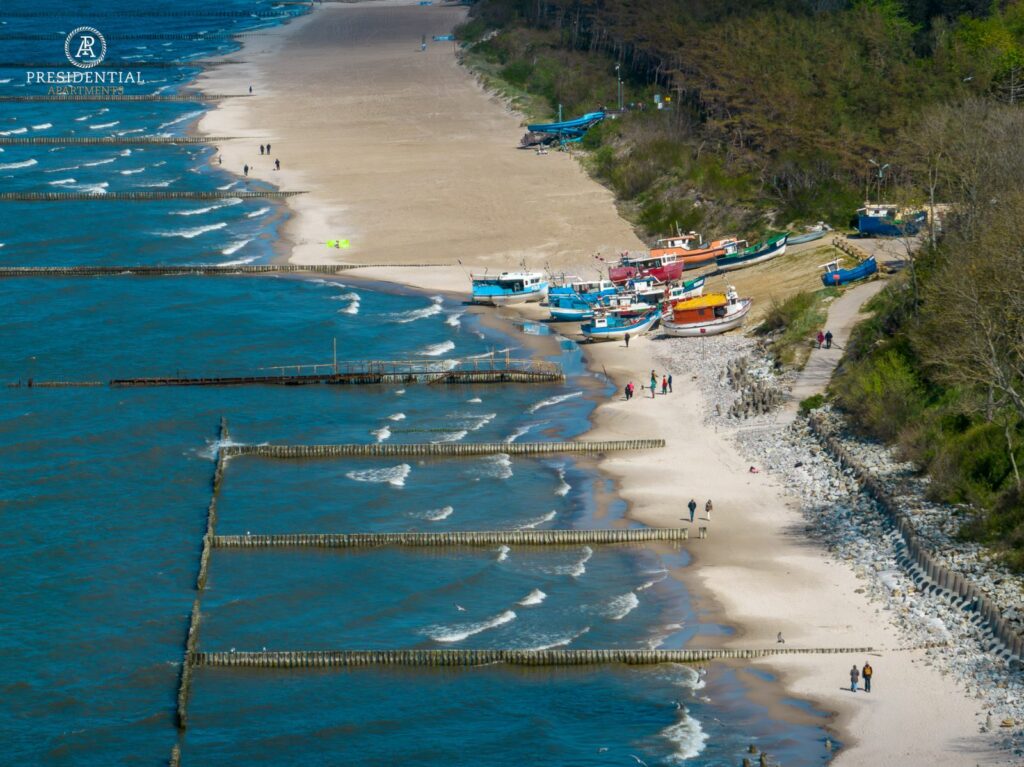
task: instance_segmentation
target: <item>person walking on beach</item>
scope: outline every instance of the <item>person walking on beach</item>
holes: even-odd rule
[[[657,384],[657,380],[656,376],[655,371],[651,371],[650,387],[652,394],[652,399],[654,399],[656,395]]]
[[[690,523],[692,524],[694,521],[697,505],[694,499],[691,498],[688,504],[689,514]]]
[[[266,152],[268,156],[271,152],[271,145],[268,143],[266,146]]]
[[[825,339],[823,332],[819,330],[816,337],[817,341],[817,349],[821,349]]]
[[[625,345],[627,349],[629,348],[630,336],[631,335],[627,332],[624,337]]]
[[[860,673],[856,665],[853,665],[850,671],[850,678],[851,684],[850,688],[852,692],[857,692],[857,685],[860,677]]]
[[[663,395],[667,394],[668,384],[667,377],[663,375],[662,382],[662,387],[661,385]]]
[[[246,163],[243,168],[244,175],[248,177],[249,167]]]
[[[261,156],[265,155],[264,154],[264,145],[262,144],[260,145],[259,146],[259,151]]]
[[[669,393],[672,393],[673,389],[672,387],[672,383],[673,379],[671,374],[669,374],[667,380]]]
[[[830,330],[826,332],[824,337],[827,349],[830,349],[832,344],[833,335]]]
[[[253,86],[251,85],[250,84],[248,90],[250,95],[252,95],[253,91]]]
[[[705,506],[706,518],[709,522],[711,518],[711,514],[713,507],[711,499],[707,499]]]
[[[275,159],[275,170],[279,171],[280,169],[280,163],[279,159]]]
[[[861,672],[863,679],[865,692],[871,693],[871,681],[873,674],[873,670],[869,662],[866,661]]]

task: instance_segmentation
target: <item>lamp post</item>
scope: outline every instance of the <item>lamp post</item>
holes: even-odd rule
[[[869,162],[877,168],[878,180],[877,191],[879,203],[881,199],[881,191],[882,181],[886,170],[890,168],[890,163],[880,164],[873,158],[869,158]]]
[[[617,81],[617,88],[618,110],[621,113],[623,109],[623,100],[622,81],[620,71],[621,64],[616,64],[615,69]]]

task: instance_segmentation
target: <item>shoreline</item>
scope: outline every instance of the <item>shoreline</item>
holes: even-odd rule
[[[610,457],[597,463],[627,505],[626,517],[652,526],[677,525],[691,493],[702,508],[706,496],[715,499],[715,516],[708,541],[690,547],[684,582],[698,613],[735,630],[731,637],[701,637],[704,644],[774,644],[780,630],[790,643],[807,646],[870,645],[886,650],[878,680],[891,689],[889,705],[836,695],[848,662],[863,663],[864,658],[793,656],[756,663],[756,668],[773,674],[783,690],[834,714],[830,726],[844,746],[833,764],[905,765],[918,760],[937,765],[977,764],[992,755],[979,744],[962,742],[976,732],[961,692],[951,682],[916,664],[913,653],[893,654],[900,637],[886,624],[879,626],[853,572],[837,563],[818,543],[802,533],[806,520],[774,476],[750,475],[729,434],[703,424],[703,395],[684,372],[674,372],[676,392],[671,396],[625,403],[618,396],[595,407],[587,439],[665,437],[669,446],[654,455]],[[322,14],[349,14],[356,6],[321,8],[274,29],[257,43],[246,41],[243,51],[259,46],[251,60],[204,70],[195,87],[224,91],[247,80],[255,85],[257,98],[220,106],[203,116],[198,129],[207,134],[243,136],[219,149],[226,167],[237,171],[259,141],[271,138],[285,156],[281,173],[253,164],[255,178],[289,189],[309,189],[311,193],[286,201],[292,214],[280,231],[292,262],[332,262],[408,261],[409,233],[378,232],[382,241],[364,247],[361,237],[372,240],[366,211],[358,212],[335,194],[327,171],[315,179],[317,164],[288,160],[287,117],[271,118],[288,103],[282,92],[294,73],[267,75],[261,67],[277,67],[287,42]],[[609,192],[588,178],[574,159],[556,154],[550,164],[559,182],[579,189],[583,207],[603,205],[601,233],[566,251],[557,238],[578,233],[572,211],[538,222],[530,234],[509,230],[500,237],[457,239],[446,247],[428,242],[421,251],[428,263],[450,264],[472,254],[475,266],[506,266],[521,256],[530,268],[586,269],[590,250],[638,249],[630,226],[620,219]],[[642,337],[625,352],[618,343],[584,346],[585,363],[592,372],[604,372],[619,391],[627,380],[642,381],[648,369],[666,370],[666,350],[679,346]],[[365,270],[345,275],[344,280],[397,284],[407,288],[465,297],[466,278],[459,265],[427,270]],[[504,121],[503,138],[518,133],[508,109],[487,95],[469,72],[455,65],[466,87],[457,100],[478,105],[486,129]],[[502,147],[497,163],[503,167],[549,162],[519,152],[504,138],[484,148]],[[413,203],[427,201],[426,219],[439,214],[431,185],[416,181],[408,191]],[[406,190],[402,169],[382,169],[384,192]],[[444,187],[444,169],[427,129],[425,152],[435,159],[434,187]],[[405,161],[414,162],[406,147],[420,143],[401,134],[395,142],[380,140]],[[339,236],[353,239],[351,251],[328,250],[319,243]],[[899,736],[910,729],[918,740],[932,741],[911,752]],[[534,321],[544,315],[538,306],[514,312]],[[531,229],[530,204],[520,211],[520,229]],[[388,104],[365,104],[383,111],[376,119],[385,126]],[[382,189],[375,189],[364,207],[380,204]],[[449,78],[451,62],[430,62]],[[346,142],[328,139],[325,144],[341,152]],[[493,186],[497,170],[491,163],[486,185]],[[495,220],[491,209],[473,227]],[[932,704],[926,712],[915,703],[922,696]],[[541,204],[567,203],[556,194]],[[672,471],[672,482],[651,480]],[[784,706],[782,693],[772,692],[778,707]],[[535,168],[526,168],[530,191]],[[367,127],[356,123],[345,128],[350,132]],[[897,677],[886,658],[903,670]],[[275,124],[264,131],[246,126]],[[447,195],[446,203],[458,202],[459,195]],[[374,10],[398,6],[372,3]],[[339,92],[351,83],[340,77]],[[440,90],[456,88],[449,79]],[[434,224],[443,231],[444,217]]]

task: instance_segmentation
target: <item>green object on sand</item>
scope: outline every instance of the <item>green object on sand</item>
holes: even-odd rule
[[[350,241],[347,239],[339,239],[335,240],[327,240],[327,246],[335,248],[346,249],[350,247]]]

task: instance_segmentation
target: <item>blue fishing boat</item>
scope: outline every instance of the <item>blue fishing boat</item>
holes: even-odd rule
[[[642,313],[637,313],[633,310],[621,311],[610,311],[598,312],[591,321],[581,325],[581,329],[586,341],[618,340],[624,338],[627,333],[633,337],[646,333],[656,325],[660,318],[660,312],[657,307],[653,307]]]
[[[547,297],[549,285],[542,274],[525,272],[506,272],[496,276],[471,276],[472,286],[472,303],[502,306],[541,301]]]
[[[549,290],[548,302],[551,318],[556,321],[578,321],[593,317],[594,309],[603,299],[616,295],[617,290],[614,284],[606,280],[584,282],[575,282],[567,286],[562,286]],[[571,288],[566,292],[565,287]]]
[[[743,268],[772,259],[785,253],[789,235],[788,231],[756,243],[734,254],[721,256],[716,259],[718,270],[724,272]]]
[[[824,272],[821,276],[821,280],[824,286],[831,287],[843,285],[860,280],[865,279],[878,271],[877,264],[874,257],[870,256],[851,269],[841,269],[837,260],[822,265]]]
[[[927,221],[927,214],[923,211],[911,212],[903,218],[898,218],[899,211],[896,205],[882,204],[867,205],[857,211],[857,229],[862,235],[867,236],[895,237],[916,235]]]

